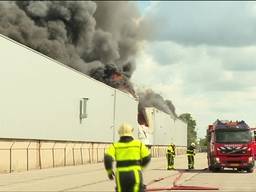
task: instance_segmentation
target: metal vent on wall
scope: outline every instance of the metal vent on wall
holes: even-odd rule
[[[90,98],[82,98],[80,101],[80,121],[83,119],[88,117],[87,110],[87,103],[89,99]]]

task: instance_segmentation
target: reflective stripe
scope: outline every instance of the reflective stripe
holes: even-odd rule
[[[138,170],[136,170],[134,171],[135,179],[134,192],[139,192],[140,183],[140,179]]]
[[[137,160],[126,160],[122,161],[117,161],[116,166],[117,168],[121,167],[125,167],[137,165],[141,165],[141,161]]]
[[[135,165],[136,166],[122,167],[117,168],[117,172],[120,171],[130,171],[137,170],[141,170],[141,166]]]
[[[188,148],[187,153],[187,155],[194,155],[195,153],[195,151],[193,150],[189,150]]]
[[[120,172],[116,172],[116,179],[117,191],[120,192],[121,192],[120,178],[119,173]]]
[[[140,160],[150,155],[150,153],[148,149],[143,143],[138,140],[133,140],[133,141],[126,143],[120,142],[114,143],[107,149],[106,154],[112,157],[115,161],[132,160]]]

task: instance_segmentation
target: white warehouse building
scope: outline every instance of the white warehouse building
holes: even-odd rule
[[[107,146],[112,142],[118,140],[117,129],[122,122],[128,122],[134,126],[135,130],[135,137],[143,140],[148,139],[147,144],[151,145],[152,156],[164,156],[167,145],[171,142],[176,144],[178,153],[184,153],[187,143],[187,125],[182,121],[178,119],[173,119],[168,115],[154,108],[147,108],[147,117],[150,125],[145,132],[143,139],[140,135],[141,130],[137,120],[138,108],[138,101],[131,96],[119,90],[113,88],[91,78],[69,67],[0,34],[1,67],[0,76],[1,97],[0,102],[0,172],[8,172],[43,168],[90,163],[102,161],[104,152]]]

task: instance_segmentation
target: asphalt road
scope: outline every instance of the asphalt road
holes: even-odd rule
[[[201,153],[196,155],[195,171],[186,171],[187,165],[187,161],[186,156],[177,156],[175,159],[175,164],[176,170],[170,171],[166,170],[166,159],[153,159],[149,166],[143,171],[144,177],[144,183],[147,184],[147,189],[165,191],[169,191],[163,189],[173,189],[173,186],[177,186],[178,190],[170,190],[173,191],[196,191],[191,189],[195,187],[199,188],[208,187],[216,188],[220,189],[215,191],[247,191],[256,192],[256,173],[237,172],[232,170],[227,170],[217,173],[211,173],[205,168],[207,167],[206,154]],[[48,169],[38,170],[0,175],[0,191],[29,191],[68,192],[113,192],[115,184],[114,181],[108,181],[102,162],[97,164],[68,167],[63,167]],[[183,186],[186,190],[180,190]],[[209,191],[207,190],[199,190],[202,191]]]

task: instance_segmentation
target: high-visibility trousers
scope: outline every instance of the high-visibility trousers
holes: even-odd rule
[[[168,153],[167,154],[167,169],[173,169],[174,167],[174,154]]]
[[[187,155],[188,159],[188,169],[194,169],[194,155],[190,154]]]
[[[136,170],[124,171],[116,171],[116,192],[143,192],[145,191],[144,187],[142,174],[141,170],[138,170],[134,169]]]

